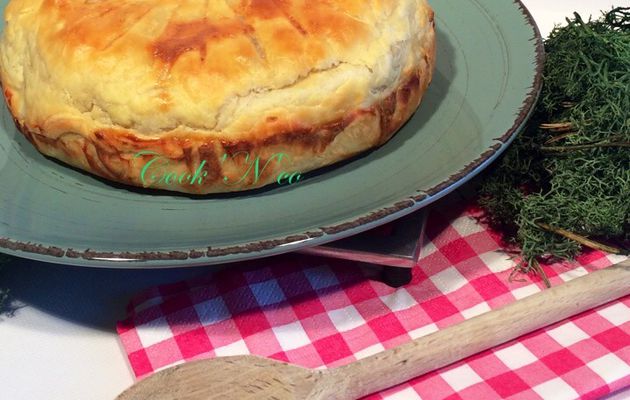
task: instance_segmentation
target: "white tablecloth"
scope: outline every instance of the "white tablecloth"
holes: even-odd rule
[[[0,398],[11,400],[57,399],[62,400],[77,399],[110,400],[134,382],[114,330],[115,322],[123,317],[126,303],[130,296],[146,287],[187,278],[205,272],[203,268],[163,271],[113,271],[60,266],[20,260],[1,271],[0,282],[11,289],[14,296],[21,304],[12,317],[1,317],[0,324],[0,376],[3,383],[0,389]],[[630,6],[630,1],[580,0],[524,0],[540,26],[543,35],[547,35],[555,23],[563,22],[566,16],[576,9],[585,17],[593,13],[599,16],[599,9],[609,9],[613,4]],[[616,395],[616,400],[630,399],[630,392]]]

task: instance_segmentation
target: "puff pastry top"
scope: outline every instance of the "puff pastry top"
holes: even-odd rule
[[[424,0],[12,0],[5,13],[6,25],[0,48],[0,75],[10,109],[20,126],[54,139],[70,131],[89,139],[102,130],[132,133],[137,140],[150,140],[183,132],[228,141],[258,140],[283,132],[342,120],[358,110],[368,109],[401,84],[404,77],[414,73],[422,63],[427,63],[426,38],[433,38],[433,12]]]

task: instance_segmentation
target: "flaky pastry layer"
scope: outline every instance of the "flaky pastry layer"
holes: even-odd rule
[[[435,61],[435,38],[433,12],[425,0],[351,0],[335,1],[283,0],[228,0],[220,1],[182,0],[11,0],[5,11],[6,26],[0,45],[0,73],[5,99],[20,131],[43,153],[110,180],[126,184],[198,194],[247,190],[273,183],[297,183],[300,174],[343,160],[386,142],[412,116],[430,82]]]

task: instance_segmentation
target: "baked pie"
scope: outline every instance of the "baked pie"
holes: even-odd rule
[[[213,1],[189,0],[11,0],[5,11],[6,24],[0,44],[0,74],[4,96],[18,128],[40,152],[78,168],[118,183],[197,194],[246,190],[274,183],[296,183],[303,173],[338,162],[385,143],[415,111],[432,78],[435,56],[434,13],[425,0],[235,0]]]

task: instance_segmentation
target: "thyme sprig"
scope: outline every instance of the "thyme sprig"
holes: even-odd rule
[[[617,7],[604,14],[599,19],[586,21],[577,13],[562,27],[556,27],[545,42],[547,57],[543,78],[544,84],[540,102],[529,126],[493,169],[482,185],[481,204],[487,209],[490,221],[507,229],[509,240],[520,246],[523,261],[518,267],[519,272],[539,274],[547,281],[539,262],[546,258],[571,259],[585,246],[610,252],[627,253],[627,244],[630,239],[630,8]],[[617,242],[617,246],[609,246],[601,241]]]

